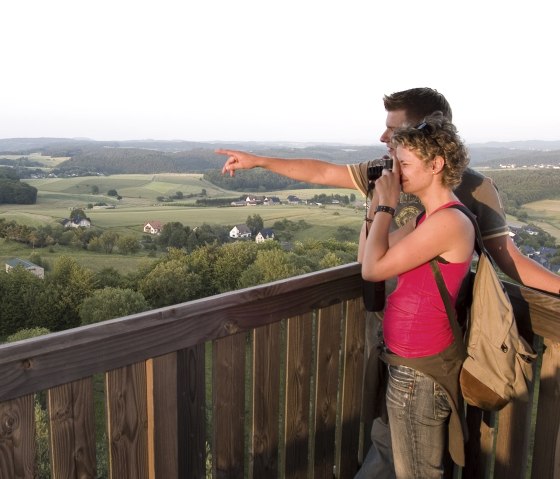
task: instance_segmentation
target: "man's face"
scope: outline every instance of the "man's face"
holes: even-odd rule
[[[390,143],[394,130],[403,126],[407,123],[407,119],[405,110],[396,110],[387,112],[386,123],[386,128],[380,138],[380,141],[386,144],[388,149],[388,154],[393,158],[395,158],[395,151],[391,147]]]

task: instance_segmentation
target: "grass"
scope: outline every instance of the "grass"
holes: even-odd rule
[[[157,204],[157,197],[181,192],[185,195],[198,194],[205,188],[209,198],[225,198],[240,197],[240,193],[221,189],[203,180],[201,174],[168,174],[146,175],[139,174],[102,177],[53,178],[26,181],[39,189],[38,202],[34,205],[0,205],[0,219],[36,227],[41,225],[54,224],[64,218],[68,218],[72,207],[86,208],[88,204],[103,202],[115,205],[115,209],[97,209],[85,210],[95,227],[112,230],[122,235],[132,234],[141,238],[143,225],[149,221],[171,222],[176,221],[192,228],[206,223],[228,226],[245,223],[247,217],[257,214],[263,217],[264,227],[272,227],[276,221],[287,219],[294,222],[305,221],[310,227],[295,233],[293,240],[320,239],[330,239],[339,227],[348,227],[356,230],[356,239],[363,220],[364,209],[331,205],[319,206],[293,205],[243,207],[206,207],[184,206],[195,200],[184,199],[179,203]],[[110,255],[66,248],[37,249],[42,257],[49,262],[62,254],[71,254],[78,262],[95,270],[108,266],[114,266],[123,272],[132,271],[143,261],[152,259],[142,253],[131,256],[114,254]],[[560,200],[545,200],[524,205],[529,217],[528,222],[534,223],[560,240]],[[266,192],[267,195],[277,196],[282,200],[293,194],[305,200],[319,194],[355,195],[358,200],[364,199],[356,190],[326,188]],[[16,256],[27,259],[33,250],[28,246],[0,241],[0,261]],[[123,197],[120,201],[104,194],[110,189],[115,189]],[[99,188],[100,194],[96,195],[90,194],[94,185]]]
[[[541,228],[552,236],[557,240],[560,241],[560,200],[543,200],[523,205],[524,209],[529,215],[529,222],[532,223]]]
[[[109,190],[114,189],[124,198],[143,198],[147,204],[155,202],[158,196],[168,196],[180,191],[186,196],[192,194],[200,194],[203,188],[210,197],[239,196],[239,193],[229,192],[203,180],[201,174],[175,174],[153,175],[142,174],[130,175],[95,176],[70,178],[50,178],[25,181],[38,189],[40,194],[50,195],[57,193],[64,195],[58,198],[62,200],[65,196],[88,195],[86,202],[93,202],[100,201]],[[97,187],[100,195],[90,195],[92,187]]]
[[[171,222],[176,221],[192,228],[205,224],[232,226],[246,222],[247,217],[257,214],[263,217],[264,227],[272,227],[276,221],[287,219],[294,222],[305,221],[310,227],[294,233],[294,240],[321,239],[331,239],[338,228],[349,227],[356,230],[356,239],[363,220],[363,210],[335,205],[318,206],[290,205],[247,207],[207,207],[181,206],[172,203],[156,204],[156,198],[166,192],[174,194],[181,190],[184,195],[197,194],[204,188],[210,197],[239,197],[240,193],[220,189],[202,180],[202,175],[184,174],[159,174],[155,175],[116,175],[109,177],[80,177],[76,178],[28,180],[28,182],[39,189],[38,200],[35,205],[0,205],[0,219],[36,227],[49,224],[54,225],[63,218],[68,218],[72,207],[86,208],[88,204],[92,204],[103,201],[115,205],[115,209],[84,209],[94,226],[103,230],[111,230],[121,235],[143,236],[143,225],[149,221]],[[111,266],[125,274],[136,270],[143,261],[154,261],[143,252],[134,255],[104,254],[66,247],[56,247],[36,249],[46,263],[52,265],[59,256],[64,254],[74,257],[78,263],[95,271]],[[0,263],[15,256],[27,260],[34,250],[26,245],[0,240]],[[316,194],[357,194],[352,190],[326,189],[310,190],[276,191],[268,194],[285,199],[291,193],[303,199],[311,198]],[[96,195],[91,194],[92,185],[98,186],[100,192],[105,193],[109,189],[115,189],[124,198],[120,201],[102,194]],[[181,200],[184,205],[189,200]]]
[[[112,210],[85,210],[94,225],[103,228],[141,228],[148,221],[158,220],[163,222],[178,221],[192,227],[205,223],[228,225],[243,223],[249,215],[259,214],[263,219],[267,228],[277,221],[286,218],[292,221],[304,220],[314,226],[322,226],[333,230],[340,226],[359,226],[364,212],[335,205],[328,205],[324,207],[292,205],[227,208],[183,206],[171,203],[157,204],[157,197],[175,193],[180,190],[184,195],[199,194],[204,188],[210,198],[228,198],[242,196],[239,192],[223,190],[203,180],[202,175],[188,174],[160,174],[154,175],[117,175],[105,177],[52,178],[26,181],[39,189],[37,205],[0,205],[0,217],[35,226],[52,223],[69,216],[70,209],[74,207],[87,208],[88,204],[103,202],[117,206]],[[318,194],[357,194],[352,190],[332,189],[275,191],[268,194],[285,199],[292,193],[303,199],[309,199]],[[120,201],[104,195],[110,189],[114,189],[123,197]],[[102,194],[93,195],[90,190],[95,184]],[[183,199],[180,203],[184,205],[195,200]]]
[[[0,239],[0,264],[2,267],[7,260],[16,257],[23,259],[28,259],[32,253],[39,253],[43,262],[52,267],[58,258],[64,255],[72,257],[78,264],[95,272],[101,271],[102,269],[112,267],[118,270],[123,275],[137,271],[140,265],[147,261],[150,262],[156,259],[144,253],[132,255],[108,254],[91,252],[86,250],[57,246],[38,249],[40,248],[33,249],[25,245]]]
[[[61,163],[71,158],[69,157],[58,157],[44,156],[40,153],[32,153],[28,155],[17,154],[19,155],[12,155],[6,154],[0,155],[0,158],[3,158],[11,160],[17,160],[23,157],[27,157],[31,161],[39,163],[46,168],[53,168],[57,166]]]

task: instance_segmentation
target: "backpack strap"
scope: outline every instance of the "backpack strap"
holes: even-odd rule
[[[436,281],[437,286],[444,304],[446,311],[454,337],[455,341],[464,357],[467,357],[467,353],[463,338],[462,331],[457,319],[457,314],[455,309],[452,305],[450,295],[444,281],[436,257],[429,262]],[[459,210],[469,218],[473,225],[476,239],[475,248],[479,256],[483,253],[490,258],[484,246],[481,233],[477,223],[475,215],[467,208],[462,204],[459,203],[448,206]],[[422,212],[417,219],[417,223],[423,214]]]
[[[479,257],[483,253],[490,257],[485,247],[480,229],[477,222],[476,217],[464,204],[458,203],[459,204],[454,204],[448,207],[458,209],[470,219],[473,225],[475,234],[475,249]]]
[[[483,252],[490,257],[484,245],[481,233],[477,222],[476,217],[466,206],[461,203],[457,203],[452,205],[448,206],[448,208],[452,208],[460,210],[464,214],[470,219],[473,225],[475,233],[475,249],[479,255]],[[425,215],[425,211],[421,211],[416,218],[416,226],[417,226],[422,217]]]
[[[455,340],[463,357],[467,356],[466,348],[463,339],[463,335],[457,319],[456,311],[452,305],[450,296],[446,286],[445,285],[437,260],[435,258],[430,261],[430,265],[435,278],[438,289],[442,298]]]

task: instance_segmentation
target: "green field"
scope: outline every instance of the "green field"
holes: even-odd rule
[[[106,230],[113,230],[119,234],[131,234],[142,237],[144,223],[151,221],[169,222],[176,221],[192,228],[206,223],[232,227],[237,224],[245,223],[247,217],[257,214],[263,217],[264,227],[272,227],[275,222],[285,219],[295,222],[304,220],[311,226],[296,233],[294,239],[298,240],[331,238],[340,226],[356,229],[356,239],[363,220],[364,209],[334,205],[317,206],[295,205],[236,207],[194,207],[195,199],[184,199],[179,202],[158,204],[156,197],[174,194],[180,190],[184,195],[198,194],[205,188],[208,198],[236,198],[242,196],[239,192],[223,190],[203,180],[202,175],[188,174],[160,174],[156,175],[118,175],[103,177],[52,178],[25,181],[39,189],[36,205],[0,205],[0,218],[35,227],[55,223],[69,217],[71,209],[75,207],[84,208],[94,227]],[[107,266],[115,266],[123,272],[135,270],[140,262],[154,259],[140,253],[134,256],[108,255],[80,250],[53,247],[36,250],[45,259],[50,262],[62,254],[71,254],[80,263],[94,270],[99,270]],[[267,192],[284,200],[293,193],[303,199],[309,199],[318,194],[360,195],[354,190],[326,189],[307,189],[302,190]],[[28,246],[0,240],[0,262],[13,257],[27,258],[33,252]],[[115,205],[115,209],[85,209],[88,205],[99,202]],[[105,194],[110,189],[114,189],[123,197],[120,201]],[[100,194],[90,194],[93,184],[99,188]]]
[[[103,177],[52,178],[25,181],[38,189],[38,199],[36,205],[0,205],[0,218],[5,218],[32,225],[44,224],[68,217],[71,208],[87,208],[88,204],[103,202],[114,205],[116,209],[88,209],[87,213],[94,225],[101,228],[130,227],[140,227],[147,221],[159,220],[163,222],[178,221],[190,226],[196,226],[205,223],[232,225],[244,222],[248,215],[259,213],[266,223],[286,218],[296,221],[301,219],[331,227],[358,224],[361,218],[354,209],[331,205],[319,207],[289,205],[275,206],[202,208],[193,206],[197,198],[187,198],[175,203],[158,203],[157,196],[175,195],[179,190],[183,195],[198,194],[205,190],[208,198],[236,198],[244,195],[238,192],[224,190],[204,181],[201,174],[161,174],[155,175],[118,175]],[[325,189],[307,189],[303,190],[267,192],[284,200],[291,194],[296,194],[302,199],[309,199],[318,194],[356,194],[355,190]],[[121,200],[105,195],[109,189],[114,189],[122,196]],[[100,194],[91,194],[93,185],[99,189]]]
[[[105,230],[110,229],[120,234],[133,234],[141,238],[143,225],[150,221],[170,222],[176,221],[192,228],[205,223],[231,227],[245,222],[248,216],[258,214],[263,218],[265,227],[272,227],[275,222],[285,219],[295,222],[305,220],[311,227],[295,234],[295,240],[316,239],[328,239],[342,226],[355,229],[357,235],[362,224],[364,212],[363,208],[345,207],[337,205],[312,206],[304,205],[256,206],[246,207],[194,207],[195,199],[186,198],[176,203],[158,203],[157,197],[171,195],[181,191],[183,195],[198,194],[204,189],[208,198],[234,198],[242,196],[239,192],[224,190],[204,181],[201,174],[159,174],[155,175],[122,175],[67,178],[54,178],[25,181],[39,189],[37,205],[0,205],[0,218],[31,226],[55,224],[62,219],[69,217],[71,209],[75,207],[84,208],[94,227]],[[528,204],[523,208],[529,213],[529,220],[560,240],[560,200],[547,200]],[[82,263],[96,270],[117,262],[121,270],[133,270],[143,259],[142,254],[132,256],[110,255],[106,258],[103,254],[71,250],[73,255]],[[363,199],[357,191],[332,188],[277,191],[260,193],[279,197],[283,202],[291,193],[303,199],[309,199],[318,194],[328,194],[355,195],[358,200]],[[27,258],[32,251],[27,246],[0,242],[0,261],[15,256]],[[115,205],[115,209],[86,209],[88,204],[94,204],[99,202]],[[64,253],[55,249],[51,253],[42,248],[39,253],[48,259]],[[105,195],[109,189],[114,189],[122,196],[121,200]],[[94,185],[99,189],[100,194],[90,194]],[[514,218],[508,218],[512,223],[516,223]]]
[[[524,205],[524,208],[527,212],[530,218],[530,222],[541,228],[559,241],[560,241],[560,200],[543,200],[530,203]]]
[[[44,156],[40,153],[32,153],[28,155],[10,155],[6,154],[0,155],[0,159],[1,158],[12,160],[17,160],[23,157],[25,157],[34,162],[39,163],[45,168],[50,169],[54,168],[66,160],[70,159],[70,157],[58,157]]]

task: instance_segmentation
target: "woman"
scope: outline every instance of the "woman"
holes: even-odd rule
[[[426,118],[419,126],[396,129],[392,139],[396,157],[393,172],[386,170],[375,183],[374,197],[366,221],[367,234],[362,235],[360,251],[363,278],[370,281],[379,281],[398,276],[397,288],[388,298],[383,323],[383,333],[386,349],[384,357],[389,366],[389,380],[386,397],[397,478],[438,478],[443,476],[443,460],[449,423],[449,446],[453,460],[460,465],[464,464],[463,441],[458,373],[463,359],[456,345],[448,318],[429,261],[436,258],[453,302],[455,302],[461,284],[468,272],[474,248],[474,231],[471,221],[461,211],[449,207],[459,202],[452,190],[460,183],[462,174],[468,163],[467,151],[454,126],[440,112]],[[403,192],[417,195],[425,209],[426,214],[390,233],[390,224],[399,200],[401,188]]]

